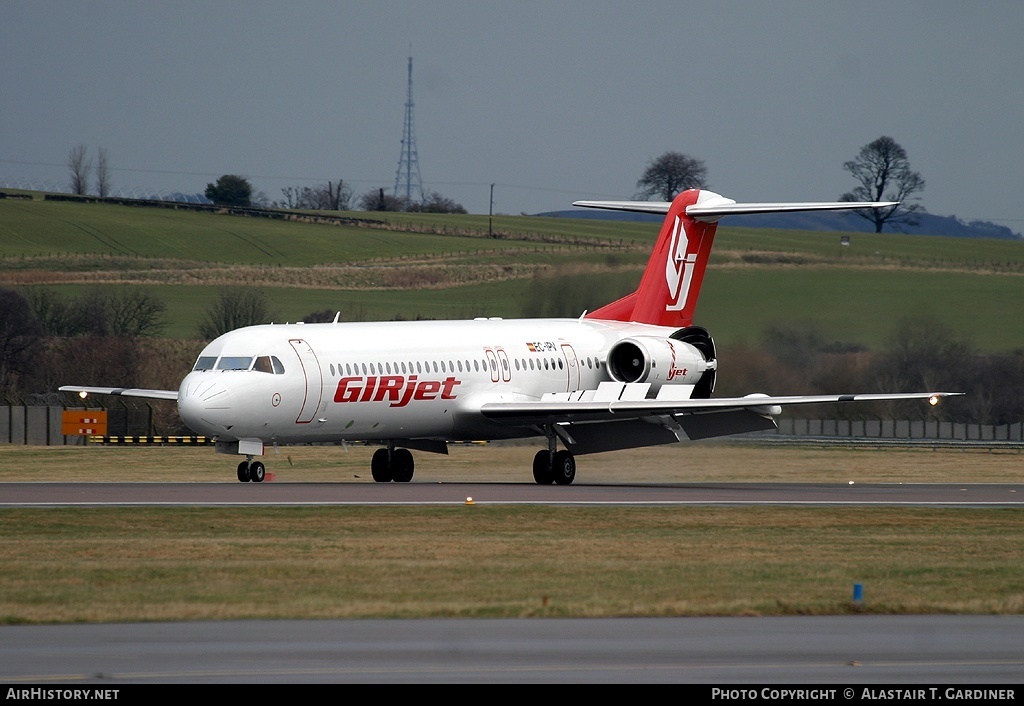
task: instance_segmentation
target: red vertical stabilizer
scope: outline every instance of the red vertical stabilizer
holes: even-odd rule
[[[587,314],[585,318],[636,322],[656,325],[685,327],[691,325],[718,222],[701,222],[685,214],[687,207],[698,203],[702,192],[696,188],[679,193],[672,202],[637,290],[629,295]],[[721,198],[710,192],[706,192],[710,197]]]

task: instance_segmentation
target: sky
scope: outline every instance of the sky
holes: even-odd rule
[[[394,187],[402,151],[410,56],[413,60],[413,110],[417,161],[424,189],[451,198],[472,213],[527,214],[570,208],[575,199],[631,199],[646,165],[672,150],[704,161],[710,189],[739,201],[833,200],[858,185],[842,165],[877,137],[892,136],[927,183],[917,202],[932,214],[990,221],[1024,233],[1024,40],[1024,4],[1018,0],[703,0],[546,0],[345,0],[166,0],[0,0],[0,186],[21,183],[68,185],[67,155],[79,144],[93,160],[104,149],[114,190],[200,193],[221,174],[242,174],[270,201],[283,199],[282,189],[345,181],[357,195]]]

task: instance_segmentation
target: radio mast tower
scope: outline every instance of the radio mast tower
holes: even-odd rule
[[[422,203],[425,199],[418,161],[413,118],[413,60],[411,55],[408,59],[408,88],[403,133],[401,144],[401,151],[395,180],[394,191],[395,196],[403,195],[408,199],[412,201],[414,194],[418,194],[418,200]]]

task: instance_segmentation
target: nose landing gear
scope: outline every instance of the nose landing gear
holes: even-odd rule
[[[252,456],[247,456],[247,459],[239,464],[237,468],[237,477],[240,482],[264,482],[266,472],[264,464],[252,461]]]

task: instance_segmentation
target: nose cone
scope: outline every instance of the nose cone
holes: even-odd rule
[[[208,435],[223,435],[230,430],[234,423],[232,419],[232,409],[230,395],[225,387],[218,382],[201,373],[192,373],[184,379],[179,389],[178,403],[179,413],[183,421],[196,433]]]

